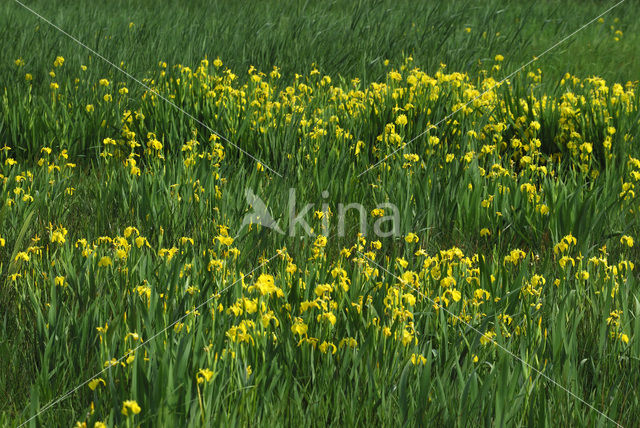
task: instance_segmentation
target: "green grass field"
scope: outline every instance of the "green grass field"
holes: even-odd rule
[[[95,1],[28,1],[24,4],[60,28],[56,29],[14,0],[0,4],[0,199],[0,396],[0,426],[322,426],[326,425],[489,426],[634,426],[640,418],[640,306],[638,277],[640,206],[635,186],[640,182],[640,100],[640,7],[634,3],[601,1],[410,1],[257,2]]]

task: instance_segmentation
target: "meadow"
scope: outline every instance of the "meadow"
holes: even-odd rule
[[[0,426],[316,426],[333,425],[480,426],[634,426],[640,418],[640,303],[637,271],[640,203],[635,187],[640,181],[640,102],[637,95],[640,72],[640,8],[633,4],[597,1],[406,1],[258,2],[250,7],[234,1],[30,1],[25,3],[59,30],[13,0],[0,4],[0,195],[0,395]],[[281,231],[244,221],[260,206],[247,200],[247,190],[258,197]],[[341,212],[348,203],[363,209]]]

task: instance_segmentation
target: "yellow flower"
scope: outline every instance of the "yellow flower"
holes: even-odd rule
[[[625,334],[624,333],[619,336],[619,337],[622,342],[626,344],[628,344],[629,340],[629,337]]]
[[[217,68],[221,67],[223,64],[219,57],[217,58],[213,61],[213,65]]]
[[[371,211],[371,215],[374,217],[382,217],[384,214],[384,210],[379,208],[377,208]]]
[[[123,249],[119,249],[117,250],[115,255],[117,259],[126,259],[127,255],[127,252]]]
[[[51,242],[59,243],[60,245],[64,244],[66,240],[65,238],[67,234],[67,230],[63,227],[61,226],[56,229],[56,230],[52,232],[51,238]]]
[[[578,274],[576,275],[579,279],[584,280],[588,280],[590,275],[589,276],[589,272],[583,270]]]
[[[632,237],[625,235],[620,238],[620,243],[629,247],[629,248],[633,247],[634,241]]]
[[[107,324],[106,322],[104,327],[96,327],[96,329],[102,336],[102,334],[107,332],[108,330],[108,322]]]
[[[444,278],[443,278],[440,282],[441,287],[445,288],[449,288],[455,286],[457,282],[456,281],[452,276],[448,276]]]
[[[412,342],[414,339],[414,337],[408,330],[404,329],[402,333],[401,341],[404,346],[405,344],[405,346]]]
[[[402,75],[396,71],[390,71],[388,75],[390,79],[397,81],[401,81],[402,79]]]
[[[98,267],[103,267],[110,266],[112,265],[112,261],[110,257],[108,256],[103,256],[98,263]]]
[[[63,276],[56,276],[54,281],[57,286],[64,286],[65,284],[65,277]]]
[[[321,284],[316,287],[314,291],[315,293],[318,297],[322,297],[325,293],[330,293],[333,291],[333,287],[329,284]]]
[[[335,354],[337,350],[337,348],[333,343],[324,341],[319,347],[319,348],[322,353],[326,353],[330,350],[332,354]]]
[[[315,301],[304,301],[300,303],[300,312],[303,313],[312,308],[316,308],[318,309],[320,308],[319,304]]]
[[[396,261],[403,269],[407,267],[408,266],[408,262],[403,258],[396,258]]]
[[[449,293],[454,301],[457,302],[461,300],[461,295],[460,291],[453,289],[447,290],[448,294]]]
[[[350,348],[357,348],[358,346],[358,341],[352,337],[344,337],[346,338],[342,339],[338,345],[342,348],[343,346],[347,346]]]
[[[161,257],[165,257],[166,256],[168,261],[170,261],[178,251],[178,248],[174,247],[173,247],[169,249],[163,248],[158,251],[158,255]]]
[[[258,308],[257,299],[251,300],[244,298],[243,302],[244,306],[245,309],[248,314],[251,314],[257,312]]]
[[[97,379],[92,379],[88,384],[89,387],[92,391],[96,389],[101,383],[106,386],[106,382],[101,378],[95,378]]]
[[[27,262],[31,259],[30,258],[29,255],[25,252],[18,252],[16,256],[14,260],[14,261],[18,261],[21,260]]]
[[[249,291],[258,290],[261,295],[270,295],[275,293],[277,297],[281,297],[284,295],[281,289],[275,285],[273,276],[266,274],[261,274],[256,282],[254,286],[249,287]]]
[[[148,140],[147,146],[156,150],[162,150],[163,146],[161,142],[154,138],[149,141]]]
[[[207,368],[203,369],[200,369],[198,372],[197,381],[199,384],[205,382],[210,382],[214,373],[214,372]]]
[[[593,149],[593,147],[591,143],[586,142],[580,145],[580,149],[582,152],[591,153],[592,153]]]
[[[14,62],[16,66],[20,67],[24,66],[25,63],[23,59],[21,58],[19,58],[14,61]]]
[[[504,263],[510,262],[514,264],[515,265],[517,265],[519,261],[525,259],[526,255],[523,250],[517,249],[515,249],[510,252],[510,255],[505,257],[504,261],[506,262]]]
[[[575,261],[572,257],[564,256],[563,256],[559,261],[560,266],[564,269],[567,263],[567,262],[571,262],[572,266],[575,266]]]
[[[504,58],[502,55],[498,54],[499,55],[496,55],[494,59],[495,59],[496,62],[501,62],[505,59]]]
[[[408,233],[405,238],[405,241],[408,243],[417,243],[419,240],[418,236],[416,234],[412,233]]]
[[[488,331],[482,335],[480,339],[480,343],[483,345],[485,345],[491,342],[494,342],[494,339],[493,339],[496,335],[496,333],[492,331]]]
[[[139,235],[139,233],[138,229],[132,226],[128,226],[128,227],[124,229],[123,235],[125,238],[129,238],[132,234],[134,232],[136,232],[137,235]]]
[[[408,122],[407,116],[403,114],[400,114],[396,119],[395,123],[402,126],[406,125]]]
[[[126,416],[130,414],[136,414],[140,413],[141,409],[137,402],[134,400],[127,400],[123,402],[122,414]]]
[[[94,428],[107,428],[107,426],[104,422],[98,421],[96,421],[94,425]]]
[[[319,235],[314,243],[315,246],[320,247],[325,247],[327,243],[327,237],[323,236],[324,235]]]
[[[26,73],[25,75],[25,79],[28,83],[29,82],[33,80],[33,77],[30,73]]]
[[[414,306],[416,302],[416,297],[413,295],[409,293],[405,293],[403,296],[403,300],[410,306]]]
[[[418,280],[418,276],[415,272],[411,271],[405,271],[401,276],[401,280],[406,284],[410,284],[417,285]]]
[[[232,244],[234,240],[232,237],[226,236],[222,236],[220,235],[215,238],[222,244],[228,246],[232,245]]]
[[[52,82],[50,85],[50,87],[52,90],[56,90],[60,87],[59,86],[56,82]]]
[[[54,62],[54,67],[59,67],[63,66],[65,60],[64,59],[62,56],[57,56],[57,57]]]
[[[89,114],[90,113],[94,111],[94,106],[92,104],[88,104],[87,106],[86,104],[86,110]]]
[[[417,154],[413,153],[409,154],[404,154],[404,158],[409,162],[417,162],[421,159],[420,158]]]
[[[550,211],[548,206],[544,204],[543,204],[539,206],[538,209],[541,215],[548,215]]]
[[[337,320],[335,315],[331,312],[326,312],[321,315],[318,315],[317,319],[318,321],[325,320],[326,320],[331,323],[332,326],[335,325],[335,324]]]
[[[412,354],[410,359],[413,365],[422,365],[426,364],[427,360],[423,355],[413,353],[415,354]]]
[[[4,247],[6,243],[5,239],[0,236],[0,247]]]
[[[102,78],[104,79],[100,79],[99,82],[100,85],[105,87],[109,86],[110,83],[108,79]]]
[[[296,318],[296,322],[292,325],[291,330],[294,334],[298,334],[300,336],[306,335],[308,330],[308,325],[303,322],[302,318]]]
[[[180,238],[180,243],[181,245],[185,245],[188,243],[189,243],[193,246],[194,245],[194,241],[192,238],[186,237],[184,237],[184,236]]]
[[[480,231],[480,236],[483,237],[490,236],[491,234],[491,233],[488,228],[482,228]]]

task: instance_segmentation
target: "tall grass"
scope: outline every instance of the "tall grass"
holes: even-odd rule
[[[613,63],[634,48],[634,9],[618,10],[582,34],[581,38],[465,107],[428,134],[421,134],[554,42],[556,32],[572,30],[602,11],[602,3],[548,2],[541,5],[401,2],[261,3],[251,10],[233,3],[161,4],[32,2],[33,7],[142,80],[155,90],[283,175],[279,177],[210,133],[195,121],[94,58],[13,3],[1,6],[2,34],[9,41],[1,59],[0,184],[4,201],[0,210],[0,389],[8,397],[0,408],[0,424],[14,426],[34,416],[29,425],[146,426],[378,424],[436,425],[582,425],[633,424],[639,413],[636,362],[640,355],[637,279],[632,261],[638,260],[638,200],[633,190],[640,178],[637,83],[630,82],[638,64],[615,68]],[[281,235],[257,225],[239,228],[249,207],[243,196],[248,187],[263,199],[283,230],[288,230],[289,188],[295,189],[299,206],[314,204],[306,218],[315,234]],[[399,207],[399,236],[375,237],[376,206],[386,202]],[[357,215],[348,217],[345,236],[338,236],[337,205],[354,201],[367,208],[367,236],[360,236]],[[323,217],[331,220],[327,241],[318,236]],[[93,377],[91,381],[57,404],[57,397]],[[386,156],[416,137],[415,141],[391,157]],[[359,178],[360,172],[381,161],[379,166]]]

